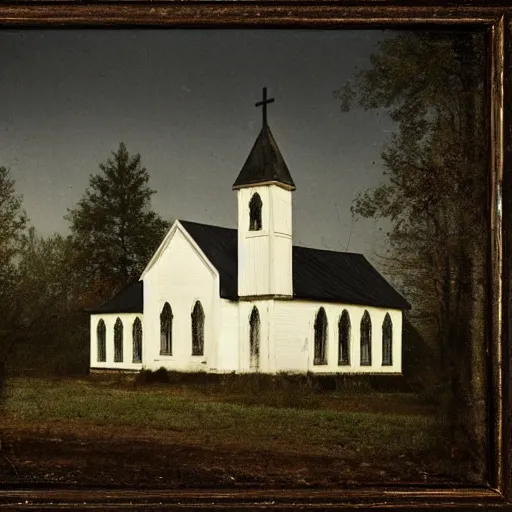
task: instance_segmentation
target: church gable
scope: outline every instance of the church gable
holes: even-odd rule
[[[186,221],[179,221],[206,257],[220,274],[220,297],[233,300],[238,300],[237,288],[238,272],[237,239],[237,230],[215,226]]]
[[[205,265],[212,274],[217,274],[218,272],[216,268],[208,258],[200,247],[184,227],[181,221],[176,220],[170,229],[143,272],[140,278],[142,280],[156,267],[159,265],[161,260],[164,259],[167,252],[172,249],[172,241],[176,238],[183,238],[190,247],[190,249],[195,256]]]
[[[147,345],[145,359],[149,367],[156,368],[164,366],[183,371],[205,371],[215,358],[216,314],[219,300],[218,296],[219,284],[218,272],[181,223],[176,221],[148,266],[142,276],[144,284],[144,315],[146,339],[151,340]]]

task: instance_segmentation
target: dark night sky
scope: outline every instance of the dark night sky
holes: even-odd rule
[[[373,221],[359,221],[352,226],[350,205],[355,193],[373,186],[383,179],[379,152],[394,126],[383,112],[357,110],[342,114],[332,92],[352,76],[357,67],[369,67],[369,56],[385,33],[377,31],[224,30],[105,30],[53,31],[0,31],[0,164],[10,168],[32,223],[43,235],[67,231],[66,208],[74,206],[87,187],[89,177],[123,140],[131,153],[139,153],[151,176],[150,185],[158,192],[153,198],[153,208],[167,219],[180,218],[235,228],[236,222],[236,195],[230,189],[261,128],[261,111],[253,106],[261,98],[261,89],[265,84],[276,101],[268,107],[269,124],[298,188],[294,195],[294,243],[345,251],[353,227],[348,251],[363,252],[370,258],[383,248],[384,237]]]

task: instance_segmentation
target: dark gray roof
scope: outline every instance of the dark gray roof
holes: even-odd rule
[[[260,132],[246,161],[232,188],[238,188],[266,182],[277,182],[285,185],[294,190],[295,185],[291,176],[288,168],[280,152],[276,142],[267,124],[265,124]]]
[[[386,280],[368,261],[362,254],[340,252],[293,246],[293,281],[294,297],[311,300],[341,302],[345,303],[402,309],[409,309],[410,305]]]
[[[410,305],[361,254],[323,250],[293,246],[293,298],[329,302],[336,302],[402,309],[409,309]],[[238,300],[237,285],[237,230],[185,221],[180,221],[220,274],[220,296],[227,299]]]
[[[208,259],[220,274],[220,296],[234,300],[238,298],[237,292],[238,270],[237,258],[238,246],[237,230],[192,222],[180,220],[180,222],[205,254]]]
[[[97,308],[86,310],[90,313],[98,314],[105,313],[143,313],[143,281],[137,281],[128,285],[111,299],[99,307]]]
[[[325,250],[293,246],[293,298],[327,302],[334,302],[400,309],[409,309],[410,305],[361,254]],[[238,301],[237,284],[238,261],[237,256],[237,230],[187,221],[179,221],[220,274],[220,297]],[[128,286],[111,300],[99,308],[88,312],[95,313],[143,312],[143,285],[141,280]]]

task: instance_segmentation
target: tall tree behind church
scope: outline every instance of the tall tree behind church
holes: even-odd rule
[[[137,279],[170,225],[151,209],[150,201],[155,191],[148,186],[149,176],[147,169],[142,165],[140,154],[130,155],[122,141],[117,149],[106,162],[99,165],[101,172],[90,176],[89,186],[75,208],[68,210],[67,220],[70,220],[74,253],[74,266],[86,285],[81,306],[85,307],[96,305],[98,300],[105,300],[131,281]]]
[[[365,109],[384,109],[398,127],[384,146],[382,153],[385,168],[383,184],[358,196],[352,207],[353,214],[368,218],[388,218],[392,226],[389,235],[390,249],[385,267],[413,303],[413,318],[438,352],[440,372],[431,372],[441,377],[439,395],[443,397],[445,421],[452,448],[452,457],[460,457],[463,450],[473,450],[464,457],[469,465],[463,471],[483,472],[485,403],[483,362],[484,354],[486,267],[487,189],[486,158],[487,138],[485,129],[486,101],[484,90],[485,54],[483,34],[430,32],[401,32],[385,39],[371,59],[372,68],[359,72],[351,83],[346,84],[336,93],[346,111],[354,100]]]

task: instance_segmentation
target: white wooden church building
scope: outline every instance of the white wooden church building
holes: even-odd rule
[[[175,221],[137,282],[132,283],[106,304],[90,311],[90,369],[139,370],[165,368],[178,371],[231,372],[400,373],[402,364],[402,313],[410,305],[370,264],[363,255],[294,246],[292,228],[292,196],[296,186],[266,121],[266,89],[264,89],[263,110],[263,127],[233,186],[238,202],[238,227],[233,229],[179,220]]]

